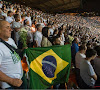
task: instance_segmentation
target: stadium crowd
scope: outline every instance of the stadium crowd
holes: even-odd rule
[[[76,74],[76,80],[79,88],[86,89],[94,88],[94,86],[96,86],[100,85],[100,28],[98,28],[100,22],[100,18],[98,17],[92,17],[72,16],[68,15],[58,14],[55,15],[42,12],[43,11],[33,10],[32,8],[24,6],[24,5],[17,4],[13,4],[5,1],[0,1],[0,38],[2,39],[11,45],[19,49],[23,49],[31,47],[46,47],[56,45],[63,45],[70,44],[71,46],[72,62],[75,68]],[[26,87],[20,87],[22,86],[24,81],[23,82],[20,78],[24,77],[21,74],[21,69],[20,62],[17,63],[15,60],[16,66],[15,64],[13,65],[12,63],[11,56],[8,51],[10,50],[4,45],[0,41],[0,87],[3,88],[10,88],[10,90],[13,86],[17,87],[24,88]],[[26,45],[23,43],[21,33],[23,31],[25,31],[26,35]]]

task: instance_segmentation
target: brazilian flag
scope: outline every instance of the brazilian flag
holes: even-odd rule
[[[28,58],[30,68],[29,70],[30,82],[29,80],[30,89],[45,89],[51,87],[52,85],[56,85],[62,83],[68,82],[69,75],[70,71],[71,63],[71,47],[68,43],[68,45],[58,46],[60,45],[56,46],[47,47],[35,48],[28,48],[25,52]]]

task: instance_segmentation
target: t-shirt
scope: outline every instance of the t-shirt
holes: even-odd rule
[[[97,74],[97,76],[98,74],[100,78],[100,58],[96,57],[93,61],[94,61],[94,69]]]
[[[26,15],[25,20],[26,18],[29,22],[30,27],[32,24],[31,17],[27,17]]]
[[[13,20],[13,17],[7,16],[6,18],[6,22],[7,20],[10,24]]]
[[[3,5],[0,3],[0,7],[1,9]]]
[[[80,73],[81,77],[86,84],[90,86],[94,86],[95,82],[95,81],[91,76],[95,75],[94,69],[93,68],[90,62],[84,59],[81,63],[80,66]]]
[[[1,42],[0,43],[0,71],[1,71],[7,75],[8,76],[12,78],[16,78],[21,79],[23,75],[22,69],[21,62],[20,58],[17,56],[19,55],[15,53],[14,55],[9,48],[4,44]],[[0,80],[0,87],[3,88],[7,88],[11,86],[5,82],[1,82]],[[17,48],[17,47],[14,42],[10,37],[8,41],[6,41],[6,42],[16,48]],[[18,58],[14,58],[17,57],[18,57]]]
[[[42,33],[38,31],[37,30],[35,34],[34,37],[35,35],[34,40],[38,42],[38,47],[41,47],[42,35]]]
[[[80,62],[84,59],[82,58],[86,58],[86,55],[84,54],[79,53],[81,52],[77,52],[75,58],[75,60],[76,68],[80,69]]]

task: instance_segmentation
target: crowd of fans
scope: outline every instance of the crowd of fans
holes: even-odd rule
[[[27,39],[26,44],[27,42],[27,47],[46,47],[56,45],[64,45],[69,44],[71,45],[72,53],[72,62],[75,68],[76,72],[76,79],[79,87],[82,88],[92,88],[96,85],[94,84],[99,85],[100,83],[100,59],[100,28],[96,26],[99,26],[100,18],[100,17],[91,17],[73,16],[60,14],[52,15],[54,14],[43,13],[42,11],[34,10],[32,8],[24,6],[24,5],[17,4],[13,4],[5,1],[0,1],[0,20],[5,20],[9,22],[13,31],[11,36],[14,40],[19,49],[21,49],[23,48],[23,44],[20,39],[20,31],[23,27],[27,32]],[[96,80],[96,84],[95,82]]]

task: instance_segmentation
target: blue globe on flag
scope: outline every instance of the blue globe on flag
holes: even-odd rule
[[[56,60],[54,56],[48,55],[49,56],[44,57],[42,61],[42,69],[45,75],[49,78],[53,78],[55,73],[56,67],[57,69],[57,64]]]

